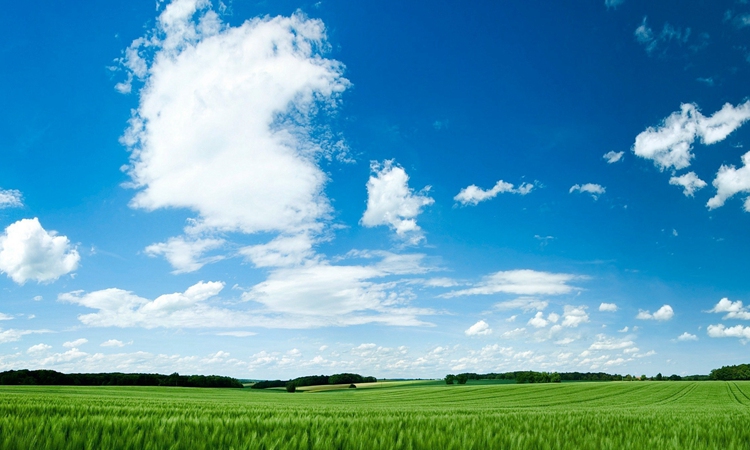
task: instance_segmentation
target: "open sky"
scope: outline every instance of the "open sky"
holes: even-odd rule
[[[279,378],[353,371],[378,377],[441,377],[447,373],[528,370],[657,374],[702,374],[723,365],[749,363],[750,317],[750,90],[750,5],[747,0],[639,0],[459,2],[393,1],[217,1],[208,0],[72,2],[33,0],[5,3],[0,20],[0,152],[0,370],[47,368],[67,372],[107,371],[222,374],[244,378]]]

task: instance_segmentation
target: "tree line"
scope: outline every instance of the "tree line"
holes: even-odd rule
[[[711,370],[710,377],[713,380],[750,380],[750,365],[746,364],[739,364],[741,365],[728,366],[724,366],[718,369]]]
[[[323,385],[346,384],[363,383],[376,382],[377,378],[370,376],[364,376],[352,373],[341,373],[328,376],[327,375],[309,376],[300,377],[288,380],[269,380],[257,382],[250,387],[254,389],[262,389],[278,387],[285,387],[292,392],[298,387]]]
[[[511,372],[479,374],[475,373],[448,374],[443,380],[448,384],[465,384],[470,380],[510,380],[520,384],[527,383],[553,383],[565,381],[634,381],[638,380],[643,381],[647,380],[654,381],[703,381],[711,379],[718,380],[750,380],[750,365],[742,365],[740,366],[729,366],[713,370],[710,375],[696,375],[680,376],[675,374],[668,376],[664,376],[660,373],[653,377],[613,374],[601,372],[552,372],[518,371]]]
[[[0,373],[0,385],[58,385],[81,386],[171,386],[209,388],[244,388],[239,380],[230,377],[213,375],[206,376],[202,375],[180,375],[174,372],[170,375],[135,373],[80,373],[66,374],[50,370],[11,370]]]

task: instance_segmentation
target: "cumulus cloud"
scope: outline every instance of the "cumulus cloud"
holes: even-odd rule
[[[79,339],[72,341],[70,341],[63,343],[63,347],[70,348],[74,348],[79,347],[84,344],[88,342],[88,340],[84,338],[79,338]]]
[[[624,3],[625,0],[605,0],[605,5],[608,9],[611,8],[615,8],[620,5]]]
[[[507,301],[496,303],[493,307],[498,310],[511,310],[518,309],[526,312],[534,310],[541,311],[547,307],[549,302],[532,297],[519,297],[519,298]]]
[[[737,325],[732,327],[725,327],[722,323],[717,325],[709,325],[707,328],[707,332],[708,336],[713,338],[730,337],[734,337],[744,339],[750,339],[750,327],[745,327],[741,325]]]
[[[698,337],[695,335],[691,334],[687,332],[684,332],[684,333],[677,337],[676,339],[681,342],[688,341],[697,341]]]
[[[708,312],[717,313],[727,313],[722,319],[733,319],[750,320],[750,312],[747,308],[743,306],[743,302],[738,300],[739,301],[732,302],[727,298],[723,298]]]
[[[244,337],[248,337],[253,336],[258,334],[254,332],[244,331],[227,331],[229,332],[224,332],[216,333],[216,335],[221,336],[229,336],[241,338]]]
[[[423,273],[430,269],[421,266],[422,255],[397,255],[379,251],[382,260],[378,263],[363,265],[336,265],[325,262],[312,263],[298,267],[280,268],[272,272],[266,280],[256,285],[242,296],[244,300],[260,303],[270,311],[318,319],[333,323],[360,323],[377,322],[396,325],[424,325],[414,315],[422,313],[431,315],[431,311],[414,309],[407,306],[411,296],[409,290],[401,291],[392,283],[383,279],[390,276]]]
[[[221,239],[186,239],[183,237],[173,237],[166,242],[153,244],[145,248],[146,254],[153,257],[163,255],[175,270],[172,273],[176,274],[193,272],[198,270],[206,264],[223,259],[222,255],[205,258],[200,257],[207,251],[221,247],[225,241]]]
[[[468,336],[484,335],[488,335],[492,333],[492,330],[489,325],[485,321],[481,320],[465,330],[465,334]]]
[[[238,252],[249,260],[257,267],[282,267],[299,265],[308,260],[314,257],[313,245],[314,241],[308,233],[302,233],[297,235],[285,236],[279,236],[268,243],[244,247]]]
[[[577,192],[582,193],[588,193],[597,201],[598,197],[606,192],[606,188],[598,184],[587,183],[582,185],[576,184],[569,189],[569,193]]]
[[[13,318],[12,316],[2,313],[0,313],[0,321],[8,320],[12,320]]]
[[[605,302],[601,303],[599,307],[599,311],[611,312],[615,312],[619,309],[615,303],[603,303]]]
[[[611,164],[621,161],[624,155],[624,151],[617,152],[611,151],[603,155],[603,157],[606,161],[609,164]]]
[[[690,172],[680,176],[672,176],[669,181],[670,185],[682,186],[684,195],[689,197],[693,197],[695,192],[696,191],[701,189],[707,185],[706,182],[700,179],[695,172]]]
[[[325,326],[340,326],[370,323],[404,326],[427,326],[418,316],[435,314],[433,310],[410,307],[409,303],[413,296],[407,286],[392,277],[428,272],[430,268],[421,266],[422,255],[398,255],[385,252],[376,252],[379,259],[368,265],[335,265],[325,261],[316,261],[300,266],[277,268],[271,271],[267,279],[246,290],[241,297],[245,303],[234,304],[232,308],[224,306],[218,297],[224,286],[223,282],[199,282],[181,293],[166,294],[150,300],[121,289],[113,288],[88,293],[76,291],[59,295],[57,299],[98,310],[94,313],[80,315],[78,319],[86,325],[127,327],[242,328],[252,326],[275,328],[307,328]]]
[[[568,305],[564,306],[563,319],[561,325],[564,327],[572,327],[574,328],[583,323],[589,322],[589,317],[585,310],[588,308],[585,306],[580,306],[576,307]]]
[[[728,103],[710,117],[703,116],[696,104],[682,104],[680,111],[673,113],[665,119],[658,128],[650,127],[637,136],[632,150],[637,156],[651,160],[661,170],[672,168],[678,170],[689,166],[693,157],[692,148],[695,138],[699,138],[704,145],[710,145],[722,141],[750,118],[750,100],[736,107]]]
[[[0,189],[0,209],[12,207],[19,207],[23,206],[22,195],[20,191],[16,190],[6,190]]]
[[[288,17],[255,18],[235,27],[222,22],[207,0],[175,0],[164,8],[153,29],[131,43],[120,62],[129,79],[116,87],[122,92],[131,92],[133,80],[143,80],[144,86],[139,92],[139,103],[121,140],[132,153],[128,173],[132,180],[130,186],[138,191],[130,206],[150,211],[167,208],[185,208],[197,214],[186,228],[189,238],[177,238],[149,247],[148,254],[165,256],[178,272],[190,272],[217,258],[200,258],[202,252],[220,246],[219,240],[195,238],[216,232],[275,233],[293,236],[302,233],[320,233],[330,217],[331,205],[323,190],[328,178],[318,165],[319,158],[343,157],[346,146],[317,119],[336,108],[341,93],[348,87],[341,62],[323,57],[329,47],[323,23],[298,13]]]
[[[528,183],[523,183],[516,189],[513,184],[499,180],[491,189],[487,190],[482,189],[473,184],[463,189],[454,197],[454,201],[461,203],[463,205],[476,205],[483,201],[492,199],[501,193],[513,193],[523,195],[530,193],[535,185]]]
[[[77,291],[59,294],[59,300],[99,310],[95,313],[85,314],[78,317],[80,321],[87,325],[105,327],[111,326],[120,327],[128,327],[139,326],[147,328],[162,327],[193,327],[216,326],[223,320],[233,322],[231,311],[213,309],[206,305],[205,301],[218,295],[224,287],[224,282],[201,282],[187,289],[184,293],[165,294],[151,301],[124,290],[113,288],[87,293]]]
[[[433,204],[434,200],[426,195],[430,187],[425,187],[421,192],[415,192],[408,185],[409,178],[404,169],[393,164],[393,160],[388,160],[381,164],[374,161],[371,165],[372,174],[369,179],[367,185],[368,198],[367,203],[367,208],[360,221],[363,226],[370,227],[388,225],[401,237],[415,244],[424,238],[421,229],[416,222],[416,218],[421,212],[423,207]]]
[[[447,298],[470,295],[486,295],[500,293],[504,293],[520,295],[557,295],[569,293],[576,288],[567,283],[579,277],[569,274],[543,272],[523,269],[521,270],[500,271],[488,276],[484,277],[482,281],[467,289],[452,291],[441,296]]]
[[[52,346],[42,343],[31,346],[27,349],[27,353],[35,353],[44,352],[49,350],[53,347]]]
[[[100,344],[101,347],[124,347],[126,344],[119,340],[114,339],[110,339]]]
[[[636,318],[643,320],[647,320],[666,321],[671,319],[674,315],[674,311],[670,305],[664,305],[652,314],[646,310],[640,310]]]
[[[515,328],[515,329],[504,332],[501,336],[502,338],[507,339],[513,339],[521,336],[525,334],[527,329],[523,328]]]
[[[560,317],[557,313],[550,313],[545,320],[543,313],[540,311],[526,323],[536,328],[542,328],[546,327],[549,323],[557,323]]]
[[[19,341],[23,336],[31,334],[49,333],[49,330],[24,330],[12,329],[4,330],[0,327],[0,344],[11,342]]]
[[[51,282],[77,269],[80,257],[76,249],[72,247],[67,237],[58,235],[55,231],[48,232],[43,229],[38,219],[23,219],[8,226],[0,237],[0,271],[5,272],[15,283],[22,284],[30,280],[41,282]]]
[[[616,339],[610,338],[603,334],[599,334],[601,335],[597,335],[597,340],[589,346],[589,350],[621,350],[626,349],[633,348],[634,342],[630,340],[626,339]],[[635,349],[636,351],[639,349]]]
[[[750,152],[746,152],[741,158],[743,166],[737,170],[733,165],[722,165],[719,170],[712,184],[716,189],[716,195],[708,201],[707,206],[710,210],[723,206],[726,200],[739,193],[750,193]],[[750,197],[746,197],[744,204],[744,210],[750,213]]]

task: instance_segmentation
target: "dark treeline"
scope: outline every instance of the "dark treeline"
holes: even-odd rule
[[[750,365],[746,364],[739,364],[741,365],[729,366],[724,366],[718,369],[711,370],[710,378],[714,380],[750,380]]]
[[[377,378],[369,376],[365,377],[358,374],[348,373],[342,373],[329,376],[325,375],[300,377],[290,380],[270,380],[257,382],[250,387],[256,389],[261,389],[277,387],[285,387],[292,386],[296,387],[313,386],[333,384],[348,384],[359,383],[376,382]]]
[[[598,372],[564,372],[560,373],[554,372],[516,371],[512,372],[480,374],[472,373],[464,373],[456,375],[450,374],[445,377],[446,384],[464,384],[470,380],[512,380],[518,383],[551,383],[566,381],[634,381],[638,380],[643,381],[647,380],[654,381],[703,381],[711,379],[720,380],[745,380],[750,379],[750,365],[743,365],[739,366],[730,366],[713,370],[710,375],[698,375],[680,376],[675,374],[668,376],[664,376],[660,373],[653,377],[613,374]]]
[[[212,375],[208,376],[198,375],[191,375],[187,376],[174,373],[170,375],[154,374],[122,373],[83,373],[65,374],[50,370],[13,370],[0,373],[0,385],[59,385],[82,386],[170,386],[214,388],[244,388],[239,380],[229,377]]]

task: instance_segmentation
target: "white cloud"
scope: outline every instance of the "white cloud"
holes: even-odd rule
[[[653,56],[658,48],[661,50],[661,54],[664,54],[670,45],[681,45],[687,43],[691,33],[690,27],[684,30],[675,27],[668,23],[665,23],[660,34],[655,34],[652,28],[648,26],[646,17],[644,17],[641,24],[634,32],[635,37],[638,42],[643,45],[648,55]]]
[[[617,152],[611,151],[603,155],[603,157],[606,160],[608,164],[612,164],[621,161],[624,155],[624,151]]]
[[[605,5],[608,9],[611,8],[615,8],[620,5],[624,3],[625,0],[605,0]]]
[[[701,189],[707,185],[705,181],[701,180],[694,172],[690,172],[680,176],[672,176],[669,181],[669,184],[672,185],[682,186],[684,190],[683,192],[685,196],[693,197],[695,192],[696,191]]]
[[[308,233],[300,233],[300,234],[288,236],[279,236],[273,240],[265,244],[249,246],[240,249],[239,253],[251,261],[257,267],[281,267],[299,265],[308,260],[314,257],[313,244],[313,240]]]
[[[230,331],[228,332],[224,332],[216,333],[216,335],[221,336],[229,336],[241,338],[244,337],[248,337],[257,335],[258,334],[254,332],[244,331]]]
[[[702,115],[696,104],[682,104],[680,112],[675,112],[663,120],[659,128],[650,127],[637,136],[632,150],[637,156],[651,160],[661,170],[672,168],[679,170],[688,167],[693,157],[692,146],[696,138],[700,138],[703,144],[709,145],[722,141],[730,134],[750,118],[750,100],[735,107],[728,103],[710,117]]]
[[[750,320],[750,312],[747,308],[743,306],[743,302],[738,300],[739,301],[732,302],[727,298],[723,298],[708,312],[717,313],[727,313],[722,319],[733,319]]]
[[[0,321],[9,320],[13,320],[13,317],[9,315],[2,313],[0,313]]]
[[[41,227],[38,218],[20,220],[8,226],[0,237],[0,271],[5,272],[15,283],[22,284],[29,280],[40,282],[51,282],[77,269],[80,257],[76,249],[71,247],[69,240],[66,236],[58,236],[55,231],[48,232]]]
[[[42,343],[31,346],[31,347],[28,348],[27,353],[34,353],[43,352],[48,350],[52,348],[52,346]]]
[[[100,344],[101,347],[124,347],[126,344],[119,340],[114,339],[110,339]]]
[[[743,339],[750,339],[750,327],[745,327],[741,325],[737,325],[732,327],[725,327],[722,323],[717,325],[708,325],[707,330],[708,336],[713,338],[730,337],[735,337]]]
[[[529,194],[535,185],[528,183],[522,183],[518,188],[514,188],[513,184],[499,180],[492,189],[486,190],[482,189],[473,184],[461,190],[453,199],[463,205],[476,205],[483,201],[491,199],[502,193],[514,193],[524,195]]]
[[[0,327],[0,344],[17,341],[21,339],[24,335],[45,333],[51,332],[48,330],[24,330],[12,329],[4,330]]]
[[[43,298],[41,295],[34,296],[32,300],[36,301],[40,301],[44,299]]]
[[[583,323],[589,322],[589,316],[585,311],[587,306],[581,306],[577,307],[566,305],[564,308],[563,316],[563,320],[561,324],[564,327],[572,327],[574,328]]]
[[[88,340],[84,338],[81,338],[76,340],[63,343],[63,347],[70,348],[74,348],[79,347],[84,344],[88,342]]]
[[[577,192],[584,193],[589,193],[597,201],[598,197],[606,192],[606,188],[598,184],[587,183],[582,185],[576,184],[569,189],[569,193]]]
[[[726,200],[739,193],[750,193],[750,152],[746,152],[741,158],[743,166],[737,170],[733,165],[722,165],[718,171],[712,185],[716,188],[716,195],[708,201],[707,206],[710,210],[723,206]],[[750,197],[746,197],[744,204],[744,210],[750,213]]]
[[[492,330],[488,324],[485,321],[481,320],[465,330],[465,334],[468,336],[484,335],[488,335],[492,333]]]
[[[361,219],[361,224],[367,227],[374,227],[382,225],[388,225],[401,237],[415,244],[424,238],[421,229],[416,222],[416,217],[420,214],[423,207],[433,204],[434,200],[426,195],[431,187],[427,186],[422,191],[415,193],[408,185],[409,178],[403,168],[393,165],[393,160],[387,160],[382,165],[376,162],[371,163],[371,169],[373,173],[370,177],[367,184],[368,197],[366,210]]]
[[[243,295],[243,299],[260,303],[270,311],[307,317],[309,319],[317,318],[331,324],[378,322],[397,325],[424,325],[414,315],[418,313],[432,314],[429,310],[415,310],[407,305],[411,295],[409,291],[399,291],[396,284],[378,280],[388,276],[421,273],[430,270],[419,265],[423,255],[397,255],[384,252],[378,252],[383,259],[378,263],[367,265],[335,265],[324,262],[309,263],[303,266],[277,269],[270,274],[268,279],[256,285]]]
[[[557,295],[569,293],[576,288],[567,283],[579,277],[568,274],[543,272],[523,269],[521,270],[500,271],[485,277],[472,288],[454,291],[441,295],[446,298],[470,295],[486,295],[498,293],[505,293],[521,295]]]
[[[233,27],[222,22],[207,0],[176,0],[165,7],[152,30],[132,43],[120,61],[129,78],[117,90],[130,92],[133,79],[143,80],[146,86],[139,91],[139,103],[121,140],[132,153],[128,173],[137,192],[130,206],[151,211],[164,208],[185,208],[197,214],[186,229],[189,238],[176,238],[149,248],[149,253],[165,255],[178,272],[193,271],[213,259],[199,259],[203,251],[220,246],[218,239],[196,239],[216,232],[275,233],[292,236],[303,233],[320,233],[330,217],[331,206],[323,190],[328,177],[317,165],[319,158],[343,157],[345,146],[315,118],[330,113],[349,84],[343,76],[343,64],[322,56],[328,47],[323,23],[298,13],[288,17],[261,17]]]
[[[525,334],[526,330],[525,328],[515,328],[517,329],[510,330],[502,334],[501,337],[505,339],[511,339],[519,337]]]
[[[615,303],[603,303],[605,302],[601,303],[599,307],[599,311],[614,312],[615,312],[619,309]]]
[[[206,258],[201,258],[201,255],[207,251],[221,247],[225,241],[220,239],[186,239],[183,237],[172,237],[167,242],[152,244],[145,248],[146,254],[153,257],[163,255],[175,270],[172,273],[176,274],[193,272],[198,270],[206,264],[223,259],[222,255]]]
[[[525,312],[535,310],[542,311],[548,306],[549,302],[530,297],[521,297],[516,299],[497,303],[493,306],[496,310],[508,310],[519,309]]]
[[[16,190],[6,190],[0,189],[0,209],[12,207],[19,207],[23,206],[22,195],[20,191]]]
[[[665,321],[669,320],[673,317],[674,313],[673,308],[669,305],[664,305],[652,314],[646,310],[640,310],[636,318],[643,320],[650,320]]]
[[[684,332],[684,333],[677,337],[677,341],[697,341],[698,339],[699,338],[695,335],[691,334],[687,332]]]
[[[527,324],[532,326],[536,328],[542,328],[547,326],[548,322],[548,321],[543,318],[543,312],[540,311],[535,314],[535,316],[528,321]]]
[[[455,280],[445,277],[439,277],[435,278],[432,278],[419,281],[423,285],[429,287],[444,287],[444,288],[457,286],[459,283]]]
[[[598,340],[590,345],[589,350],[614,350],[629,349],[634,346],[634,342],[626,339],[624,340],[613,339],[606,336],[606,335],[601,334],[596,336]]]
[[[623,333],[625,333],[629,331],[629,327],[627,326],[625,326],[625,327],[619,330],[618,331],[618,332]]]
[[[369,256],[381,258],[368,265],[333,265],[324,261],[310,262],[301,266],[279,268],[271,271],[267,279],[244,292],[241,298],[248,303],[235,304],[231,309],[221,305],[217,297],[224,287],[222,282],[199,282],[181,293],[163,295],[152,301],[138,296],[128,291],[114,288],[88,293],[77,291],[59,295],[58,299],[98,310],[94,313],[80,315],[79,319],[85,324],[93,326],[143,327],[223,328],[257,326],[273,328],[305,328],[325,326],[340,326],[371,323],[405,326],[428,325],[417,316],[435,314],[433,310],[414,308],[408,305],[413,295],[404,280],[385,280],[386,277],[424,273],[431,270],[420,265],[423,255],[398,255],[385,252],[372,252]]]
[[[87,293],[80,291],[60,294],[57,299],[98,310],[98,312],[78,316],[85,325],[126,327],[141,326],[146,328],[163,327],[195,327],[218,326],[226,320],[226,326],[231,326],[235,322],[230,311],[214,309],[204,305],[207,299],[217,296],[224,286],[223,282],[200,282],[188,288],[184,293],[165,294],[152,301],[136,296],[131,292],[113,288]]]

